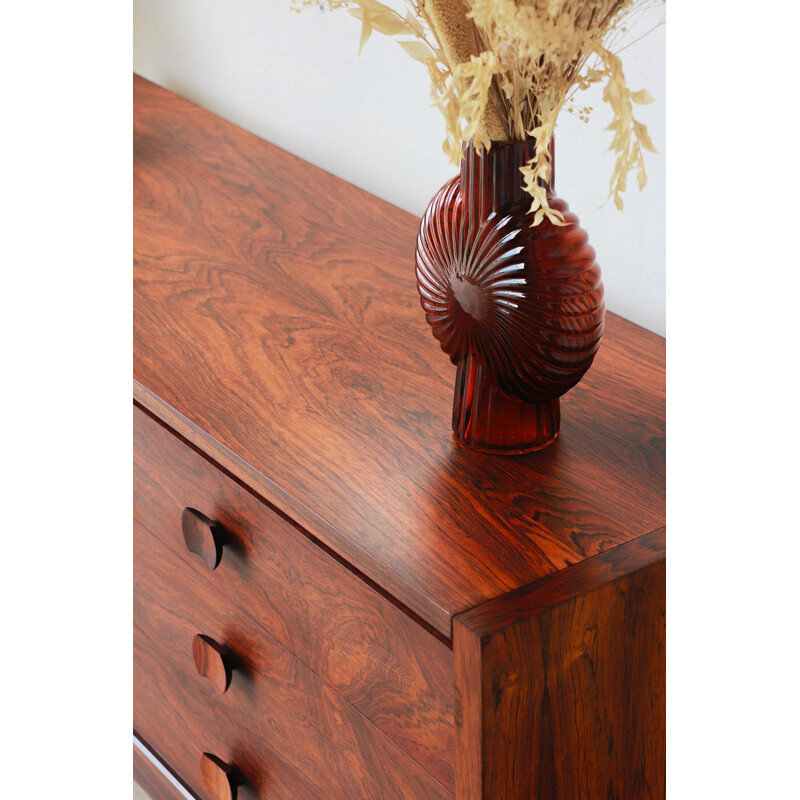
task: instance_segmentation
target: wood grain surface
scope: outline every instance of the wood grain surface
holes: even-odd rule
[[[317,546],[293,526],[141,410],[134,409],[134,519],[165,543],[176,561],[202,584],[224,593],[231,608],[247,614],[452,792],[454,786],[453,653],[448,646]],[[227,539],[219,566],[211,573],[205,561],[188,551],[182,535],[182,513],[185,506],[196,506],[205,516],[223,526]]]
[[[665,793],[665,588],[664,530],[659,530],[567,569],[533,586],[458,616],[454,625],[456,695],[457,797],[461,800],[663,800]]]
[[[340,800],[357,797],[372,800],[446,800],[453,796],[351,706],[266,633],[253,620],[177,558],[156,536],[134,521],[134,718],[137,730],[203,800],[213,797],[204,787],[201,771],[203,753],[210,753],[238,770],[244,781],[237,791],[241,800]],[[223,696],[194,670],[191,641],[199,629],[233,651],[238,663],[228,690]]]
[[[563,398],[561,436],[545,451],[515,458],[479,454],[455,443],[450,430],[454,369],[429,332],[416,294],[413,256],[418,219],[332,176],[138,77],[134,85],[134,390],[137,400],[449,638],[453,616],[664,525],[664,340],[610,313],[596,362],[582,382]]]

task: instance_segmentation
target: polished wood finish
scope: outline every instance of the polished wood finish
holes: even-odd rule
[[[215,800],[237,800],[237,788],[241,782],[241,774],[235,765],[227,763],[213,754],[202,753],[200,766],[201,776],[206,789]]]
[[[415,288],[413,257],[418,219],[334,177],[150,83],[137,78],[134,87],[134,393],[139,402],[449,639],[453,616],[664,526],[664,340],[610,313],[595,364],[581,383],[563,398],[561,435],[551,447],[526,456],[505,459],[472,451],[453,442],[450,426],[454,372],[427,328]]]
[[[240,608],[351,704],[446,787],[454,790],[453,654],[449,646],[309,538],[140,409],[134,409],[134,518],[167,544],[184,569],[193,573],[200,581],[225,593],[231,606]],[[221,564],[213,573],[183,546],[181,530],[181,512],[188,503],[200,507],[203,513],[223,524],[229,537]],[[195,632],[208,633],[202,625]]]
[[[133,752],[133,779],[144,791],[151,800],[196,800],[196,795],[180,783],[179,779],[158,758],[141,739],[134,735]]]
[[[210,637],[202,634],[197,634],[194,638],[192,645],[192,654],[198,674],[210,680],[213,685],[222,693],[226,692],[230,685],[235,662],[235,658],[230,649],[214,640]]]
[[[413,255],[418,220],[141,79],[134,80],[134,719],[137,730],[201,800],[211,800],[200,773],[203,753],[241,770],[241,800],[424,800],[661,800],[664,796],[664,340],[610,314],[599,355],[585,379],[563,399],[561,436],[544,451],[510,459],[461,448],[449,434],[453,373],[427,329],[414,286]],[[215,646],[235,654],[236,672],[229,682]]]
[[[665,652],[664,606],[665,586],[664,533],[662,529],[585,561],[543,581],[456,617],[454,629],[456,698],[457,790],[458,800],[566,800],[604,798],[659,800],[665,797]]]
[[[192,787],[203,787],[199,755],[209,751],[240,769],[244,782],[239,792],[243,798],[262,797],[272,800],[361,797],[376,800],[444,800],[453,796],[351,706],[265,632],[239,607],[231,604],[226,596],[189,568],[154,535],[134,521],[134,718],[141,734]],[[211,636],[237,653],[237,675],[224,697],[196,672],[189,647],[200,624]]]
[[[224,543],[228,539],[224,528],[197,510],[186,507],[182,513],[181,524],[185,543],[188,551],[201,557],[212,571],[216,569],[221,560]]]

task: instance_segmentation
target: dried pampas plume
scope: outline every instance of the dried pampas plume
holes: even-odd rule
[[[538,225],[546,215],[555,225],[564,223],[560,213],[548,205],[546,190],[551,171],[549,145],[559,113],[565,106],[585,122],[592,108],[572,105],[575,92],[596,83],[604,84],[603,99],[613,111],[611,149],[617,154],[608,195],[621,210],[629,173],[635,169],[640,190],[647,183],[642,150],[655,151],[645,126],[634,117],[634,105],[652,102],[653,98],[645,91],[628,90],[619,56],[613,48],[632,16],[654,0],[393,0],[399,10],[376,0],[322,0],[330,10],[343,8],[361,21],[361,49],[373,31],[395,37],[410,56],[426,66],[431,82],[431,98],[445,118],[447,136],[443,148],[453,163],[460,163],[463,142],[473,141],[477,149],[490,148],[492,141],[521,141],[532,137],[536,142],[535,155],[522,170],[524,187],[532,199],[533,225]],[[291,0],[295,7],[319,6],[319,0]]]

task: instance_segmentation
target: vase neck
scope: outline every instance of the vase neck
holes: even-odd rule
[[[477,218],[484,219],[493,212],[504,213],[516,206],[529,205],[532,199],[523,188],[524,177],[519,170],[535,156],[535,141],[531,139],[525,141],[507,142],[493,142],[489,150],[477,153],[472,143],[464,144],[460,177],[461,191],[469,209]],[[554,193],[554,157],[553,136],[550,145],[551,173],[547,189],[549,194]]]

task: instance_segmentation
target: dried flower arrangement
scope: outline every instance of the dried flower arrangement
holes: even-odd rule
[[[459,164],[463,143],[472,140],[478,150],[491,147],[492,141],[518,141],[533,137],[536,143],[535,155],[522,170],[525,189],[532,198],[533,225],[538,225],[545,215],[556,225],[563,221],[559,211],[549,206],[545,188],[550,174],[550,142],[559,112],[566,106],[586,122],[591,109],[572,105],[575,92],[599,81],[604,84],[603,99],[612,108],[613,151],[617,154],[608,195],[621,210],[629,172],[636,170],[640,190],[646,183],[643,150],[655,151],[645,126],[634,117],[634,104],[650,103],[653,98],[645,91],[631,92],[626,83],[619,56],[612,48],[634,13],[651,0],[394,0],[400,11],[376,0],[322,0],[330,10],[344,8],[361,21],[361,49],[373,31],[399,38],[399,44],[412,57],[426,66],[431,80],[431,98],[445,118],[447,135],[443,148],[453,163]],[[321,4],[319,0],[291,0],[296,8]]]

